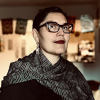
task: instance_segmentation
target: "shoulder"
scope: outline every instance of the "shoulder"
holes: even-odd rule
[[[34,56],[34,52],[32,53],[31,53],[28,55],[22,58],[20,58],[16,61],[10,63],[11,65],[15,64],[19,64],[20,66],[21,63],[25,63],[30,61],[34,59],[33,56]]]
[[[66,65],[68,69],[67,75],[68,79],[72,79],[69,81],[72,82],[74,84],[79,84],[79,85],[83,84],[87,85],[86,79],[85,78],[79,69],[71,62],[67,60],[66,61]],[[70,77],[69,78],[69,76],[70,76]]]
[[[20,68],[22,69],[20,70],[24,69],[25,71],[25,68],[28,69],[28,67],[32,65],[31,62],[34,62],[34,57],[33,59],[34,53],[35,52],[32,53],[29,55],[22,58],[19,58],[17,61],[13,62],[10,63],[9,70],[16,70]]]
[[[34,69],[33,67],[34,65],[34,57],[33,59],[34,53],[33,53],[28,56],[23,57],[25,58],[18,59],[18,61],[12,62],[9,67],[9,69],[6,76],[4,76],[4,79],[2,81],[2,87],[6,86],[10,84],[16,83],[29,80],[32,79],[32,75],[31,74]]]
[[[69,66],[69,70],[67,75],[68,79],[68,81],[70,89],[73,89],[71,90],[75,89],[76,93],[82,94],[83,95],[88,97],[86,98],[90,98],[87,100],[90,100],[91,97],[91,100],[95,100],[93,98],[92,92],[84,76],[81,72],[74,64],[69,61],[66,61]]]

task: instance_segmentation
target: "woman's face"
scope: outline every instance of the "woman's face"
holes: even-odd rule
[[[47,53],[55,55],[59,55],[65,52],[66,52],[69,39],[70,35],[69,34],[65,34],[62,29],[61,27],[59,31],[55,33],[49,32],[46,26],[43,26],[43,28],[42,26],[38,32],[39,44],[39,45],[41,49],[44,53]],[[45,19],[40,25],[42,25],[47,22],[50,21],[55,22],[61,25],[64,25],[62,24],[67,23],[67,21],[65,17],[62,13],[49,13]]]

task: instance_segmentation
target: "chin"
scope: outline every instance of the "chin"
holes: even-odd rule
[[[66,50],[58,50],[60,51],[56,51],[56,55],[57,54],[61,55],[66,52]]]

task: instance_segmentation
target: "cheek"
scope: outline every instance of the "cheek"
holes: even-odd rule
[[[50,37],[50,36],[46,34],[48,33],[41,33],[39,36],[39,43],[41,47],[45,47],[49,45]]]
[[[55,34],[50,33],[43,31],[45,32],[42,32],[39,36],[39,37],[40,42],[49,43],[47,42],[52,42],[52,41],[54,37],[53,35]]]
[[[66,42],[68,42],[70,38],[70,34],[66,34],[65,37]]]
[[[40,43],[45,40],[45,35],[43,31],[41,29],[38,36],[39,37],[39,41]]]

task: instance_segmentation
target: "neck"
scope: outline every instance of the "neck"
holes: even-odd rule
[[[53,65],[60,59],[60,55],[56,55],[48,53],[43,50],[41,50],[42,52],[52,64]]]

